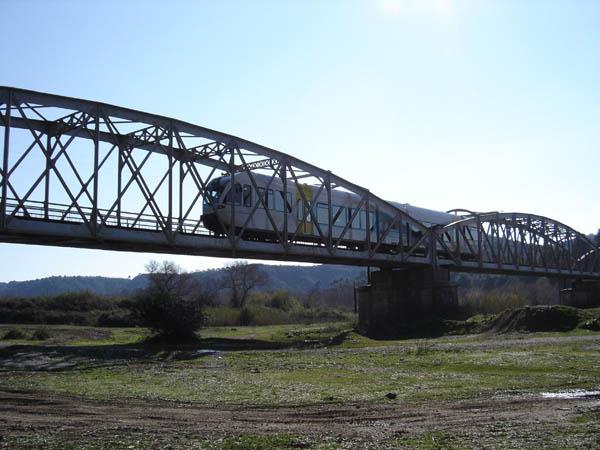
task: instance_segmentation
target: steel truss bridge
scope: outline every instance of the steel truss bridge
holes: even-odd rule
[[[429,227],[366,189],[318,167],[286,154],[231,135],[170,118],[102,103],[7,87],[0,87],[0,138],[3,143],[0,170],[0,242],[132,251],[392,267],[425,266],[454,270],[600,279],[600,260],[597,246],[582,234],[557,221],[536,215],[519,213],[476,213],[455,209],[456,221],[445,226]],[[316,221],[315,205],[300,188],[297,192],[307,206],[302,222],[312,222],[317,237],[307,242],[299,231],[290,233],[287,221],[296,218],[284,213],[284,225],[279,227],[266,207],[273,238],[260,240],[245,239],[245,228],[222,224],[223,232],[217,235],[204,228],[200,218],[207,184],[216,177],[228,174],[232,184],[239,173],[246,173],[256,191],[256,174],[268,175],[270,182],[280,180],[286,193],[289,186],[301,183],[311,184],[328,199],[329,227]],[[376,237],[367,232],[364,245],[353,247],[344,239],[353,217],[337,236],[333,236],[331,193],[338,190],[354,193],[360,199],[355,211],[364,210],[368,221],[371,212],[377,220],[384,215],[392,218],[385,228],[378,227]],[[416,231],[414,235],[399,233],[393,247],[387,244],[394,228],[406,229],[407,225]],[[265,198],[260,196],[250,214],[256,214],[258,204],[265,205]]]

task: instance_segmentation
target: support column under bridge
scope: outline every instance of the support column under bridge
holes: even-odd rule
[[[434,318],[446,317],[457,311],[458,305],[457,284],[450,282],[450,275],[447,269],[423,268],[399,269],[382,269],[372,273],[370,283],[357,289],[359,312],[359,328],[362,334],[378,337],[392,337],[408,333],[412,334],[419,333],[418,324]]]

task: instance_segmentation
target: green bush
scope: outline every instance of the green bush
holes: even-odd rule
[[[12,328],[6,332],[3,339],[10,340],[16,340],[25,339],[28,337],[24,330],[20,328]]]
[[[240,312],[239,319],[239,325],[244,326],[256,325],[255,324],[255,318],[250,308],[251,307],[245,306],[247,307],[242,308]]]
[[[270,299],[267,304],[269,307],[289,312],[296,310],[300,310],[303,308],[300,302],[287,291],[277,291],[272,294]]]
[[[43,327],[42,327],[35,330],[31,337],[32,340],[45,340],[50,339],[51,335],[48,329]]]
[[[6,298],[0,299],[0,323],[49,324],[97,325],[98,317],[105,313],[110,313],[123,309],[125,300],[111,297],[102,297],[86,292],[73,292],[50,297]],[[131,326],[136,324],[126,324]]]
[[[240,309],[227,306],[223,306],[219,307],[205,307],[206,321],[206,326],[235,326],[239,325],[240,321]]]
[[[598,318],[593,318],[585,321],[580,325],[581,328],[593,331],[600,331],[600,319]]]
[[[245,306],[240,312],[239,321],[239,325],[244,326],[257,326],[294,323],[292,319],[286,312],[277,309],[260,306]]]
[[[135,326],[141,323],[133,317],[130,311],[124,310],[112,310],[112,311],[101,313],[98,317],[97,321],[97,325],[103,327],[128,327]]]
[[[462,311],[468,316],[479,314],[494,314],[499,313],[507,309],[513,309],[522,307],[528,305],[530,300],[524,292],[518,292],[507,290],[495,289],[490,291],[486,291],[479,289],[473,289],[466,293],[460,305]]]
[[[138,294],[138,300],[133,311],[142,324],[150,328],[156,336],[165,341],[178,342],[191,341],[195,339],[195,332],[204,324],[204,318],[201,302],[195,299],[190,299],[176,295],[169,295],[148,291]]]

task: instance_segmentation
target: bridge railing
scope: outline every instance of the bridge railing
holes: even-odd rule
[[[73,224],[90,223],[93,219],[93,208],[82,206],[83,217],[79,211],[75,211],[66,204],[50,203],[46,204],[40,201],[27,201],[22,204],[13,199],[9,198],[7,204],[7,212],[10,216],[27,219],[44,220],[58,223]],[[106,209],[97,209],[97,224],[118,228],[151,231],[162,231],[163,227],[152,214],[139,214],[127,211],[121,211],[119,215]],[[199,220],[194,221],[190,219],[182,222],[173,221],[171,225],[175,229],[184,234],[202,235],[209,236],[215,235],[202,226]]]

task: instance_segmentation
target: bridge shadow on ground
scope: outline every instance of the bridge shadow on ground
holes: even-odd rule
[[[192,344],[162,344],[147,342],[131,344],[85,345],[57,345],[23,344],[0,347],[0,373],[11,371],[59,371],[86,370],[92,368],[113,367],[131,364],[194,360],[205,357],[218,356],[220,352],[298,349],[316,348],[339,345],[344,341],[350,332],[349,330],[330,337],[319,340],[285,341],[271,341],[251,339],[219,338],[200,339]]]

